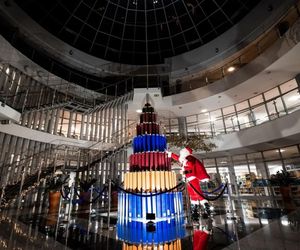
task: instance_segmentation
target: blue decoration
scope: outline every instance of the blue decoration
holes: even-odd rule
[[[141,152],[153,151],[157,151],[164,152],[167,148],[167,141],[165,136],[157,134],[154,134],[150,135],[146,134],[144,135],[136,136],[133,140],[133,149],[134,153]]]
[[[147,224],[145,223],[133,221],[128,223],[127,225],[123,225],[119,223],[117,225],[117,237],[123,241],[130,244],[138,244],[142,243],[159,244],[171,242],[177,239],[185,237],[186,232],[184,226],[184,217],[179,217],[179,218],[163,221],[155,222],[155,231],[151,232],[147,232]]]

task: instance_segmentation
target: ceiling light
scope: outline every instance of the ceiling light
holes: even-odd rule
[[[276,150],[276,152],[280,152],[278,151],[282,152],[286,152],[285,151],[284,149],[279,149],[281,150]]]
[[[230,66],[227,70],[228,72],[232,72],[236,70],[237,69],[233,66]]]
[[[142,113],[142,110],[141,109],[137,109],[136,112],[138,113]]]
[[[207,109],[203,109],[202,108],[201,113],[203,113],[207,112]]]
[[[300,95],[294,95],[296,96],[292,96],[287,99],[290,101],[296,101],[300,99]]]

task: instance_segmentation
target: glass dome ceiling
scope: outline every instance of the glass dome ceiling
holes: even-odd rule
[[[65,42],[80,50],[106,60],[131,64],[156,64],[163,63],[165,58],[174,56],[196,48],[212,40],[233,26],[255,7],[261,0],[141,0],[34,0],[27,1],[21,0],[14,0],[18,5],[41,26]]]

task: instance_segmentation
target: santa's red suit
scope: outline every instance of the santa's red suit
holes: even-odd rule
[[[202,205],[207,202],[202,196],[197,193],[203,194],[202,193],[202,192],[199,181],[208,181],[210,177],[207,173],[204,166],[198,159],[193,156],[192,155],[192,149],[188,147],[181,149],[180,154],[181,155],[179,155],[169,152],[168,151],[168,156],[173,158],[174,160],[179,161],[182,165],[182,171],[186,178],[189,183],[187,186],[187,188],[191,201],[192,204],[198,204],[198,200]],[[196,188],[197,192],[193,189]]]
[[[193,249],[196,250],[206,250],[208,248],[209,232],[205,230],[194,230],[193,241]]]

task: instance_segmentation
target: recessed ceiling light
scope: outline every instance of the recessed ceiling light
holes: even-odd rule
[[[141,109],[137,109],[136,112],[138,113],[142,113],[142,110]]]
[[[230,66],[227,70],[228,72],[232,72],[236,70],[237,69],[233,66]]]
[[[201,112],[203,113],[207,112],[207,109],[202,109]]]

